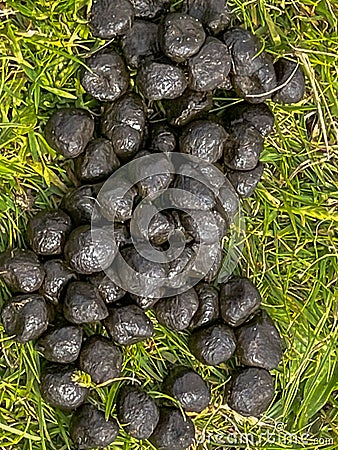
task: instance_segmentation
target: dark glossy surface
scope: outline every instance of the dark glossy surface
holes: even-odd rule
[[[160,53],[160,47],[158,37],[158,25],[144,20],[136,20],[133,25],[130,31],[126,34],[122,40],[122,47],[126,61],[129,67],[137,69],[142,59],[147,58],[151,59],[157,57]]]
[[[256,104],[251,104],[247,102],[241,102],[227,109],[223,117],[225,124],[229,127],[238,123],[243,123],[247,122],[254,126],[260,133],[262,137],[266,137],[268,135],[273,131],[274,125],[274,116],[271,110],[268,105],[264,103]]]
[[[197,243],[202,242],[206,244],[210,244],[218,242],[223,238],[226,233],[226,223],[222,216],[216,211],[193,211],[192,215],[185,213],[181,214],[181,222],[189,236]]]
[[[63,306],[63,312],[66,319],[70,322],[76,324],[81,324],[94,322],[102,320],[108,316],[108,310],[103,300],[100,296],[97,289],[90,283],[74,281],[68,285]]]
[[[13,297],[10,301],[6,303],[2,311],[1,316],[6,333],[10,336],[14,335],[14,339],[19,342],[24,343],[37,338],[48,328],[48,319],[49,315],[46,303],[43,297],[37,294],[31,294],[29,295],[25,295]]]
[[[226,283],[221,285],[220,297],[221,313],[224,321],[231,326],[236,327],[242,324],[255,312],[259,309],[261,302],[261,297],[259,292],[257,289],[249,279],[244,277],[235,277]]]
[[[221,324],[211,324],[206,327],[194,331],[189,338],[189,347],[192,353],[198,360],[207,365],[215,366],[225,362],[234,354],[236,347],[236,341],[234,333],[228,326]]]
[[[258,38],[249,31],[241,28],[233,28],[225,33],[224,40],[231,53],[232,59],[232,70],[231,75],[232,83],[238,95],[251,103],[260,103],[273,95],[269,92],[276,87],[277,83],[275,69],[274,69],[272,57],[265,52],[261,52],[262,45]]]
[[[155,297],[148,297],[138,296],[134,294],[131,295],[131,296],[135,303],[141,308],[145,311],[150,309],[156,304],[159,299]]]
[[[159,410],[154,399],[140,388],[131,386],[125,386],[120,390],[117,406],[118,417],[121,424],[124,424],[126,432],[136,439],[147,439],[151,436],[159,421]]]
[[[142,143],[146,129],[146,116],[145,107],[141,98],[136,94],[128,93],[114,103],[105,108],[102,120],[102,132],[107,138],[111,140],[116,155],[122,160],[128,160],[137,153]]]
[[[43,266],[46,274],[44,281],[41,287],[40,292],[48,301],[54,304],[58,304],[62,293],[68,282],[76,278],[76,274],[68,268],[64,262],[60,259],[53,259],[45,262]]]
[[[278,331],[270,318],[265,312],[256,315],[249,323],[243,325],[236,331],[237,341],[237,353],[239,360],[243,365],[263,368],[267,370],[275,369],[279,364],[282,358],[281,339]]]
[[[223,262],[224,253],[223,250],[221,243],[220,245],[213,249],[212,256],[213,254],[213,264],[209,271],[206,274],[203,279],[203,281],[210,283],[214,282],[216,280],[219,273],[221,269]],[[203,253],[208,253],[208,249],[207,248],[203,248],[203,244],[202,246],[200,255],[203,255]],[[195,248],[196,248],[198,252],[198,245],[201,245],[199,244],[195,244]]]
[[[199,300],[199,307],[191,322],[190,327],[193,330],[209,324],[215,321],[219,318],[220,313],[219,302],[219,294],[217,290],[212,286],[207,283],[199,283],[195,287]]]
[[[232,185],[235,189],[238,195],[243,198],[247,198],[253,195],[256,188],[262,177],[264,169],[264,163],[259,162],[256,168],[252,170],[243,172],[244,171],[235,171],[229,172],[227,176]]]
[[[228,405],[234,410],[244,416],[251,416],[258,417],[267,410],[274,396],[274,382],[272,377],[267,370],[256,368],[246,368],[234,377],[230,383],[228,395]]]
[[[94,122],[89,112],[83,109],[67,108],[69,109],[64,108],[56,111],[50,118],[47,123],[45,129],[45,137],[49,145],[58,153],[67,158],[74,158],[81,154],[92,137],[94,130]]]
[[[75,413],[74,411],[70,424],[70,435],[73,442],[78,450],[83,450],[95,448],[102,448],[111,444],[117,437],[119,430],[117,422],[112,418],[106,420],[104,412],[99,411],[93,406],[89,404],[85,404],[79,408]]]
[[[157,320],[163,325],[171,329],[178,331],[182,331],[188,328],[194,315],[196,313],[199,306],[199,301],[195,289],[190,289],[190,290],[172,297],[162,299],[155,304],[155,312]]]
[[[176,291],[171,291],[171,289],[184,288],[188,282],[189,284],[188,289],[193,284],[197,283],[200,278],[195,279],[196,275],[192,269],[196,256],[195,252],[190,246],[186,245],[182,252],[168,263],[168,275],[166,284],[167,288],[167,295],[171,293],[175,296]]]
[[[228,226],[233,223],[240,213],[241,209],[239,196],[233,187],[232,187],[230,181],[221,187],[218,191],[217,196],[217,205],[226,221]]]
[[[206,36],[202,25],[199,20],[189,15],[177,12],[169,14],[165,17],[160,29],[161,45],[164,53],[171,59],[176,62],[183,62],[198,52],[203,44]]]
[[[297,64],[296,62],[281,58],[276,62],[274,66],[276,71],[277,77],[278,85],[281,85],[288,81],[288,80],[294,72],[294,74],[289,82],[276,93],[273,97],[273,101],[280,103],[289,104],[296,103],[302,100],[304,96],[305,92],[305,77],[301,67],[296,68]]]
[[[118,248],[124,247],[126,245],[130,243],[130,238],[129,227],[124,223],[115,222],[115,223],[110,222],[106,224],[102,225],[102,230],[107,233],[109,237],[113,238],[115,243]]]
[[[98,202],[100,206],[100,211],[103,217],[109,221],[114,222],[124,222],[132,218],[135,198],[137,194],[137,191],[135,187],[130,188],[130,182],[125,179],[114,178],[107,181],[103,188],[98,195]]]
[[[139,195],[144,198],[148,196],[154,197],[159,191],[167,189],[174,178],[174,167],[169,156],[165,153],[157,155],[157,157],[154,161],[151,154],[145,151],[142,151],[135,156],[138,158],[138,164],[133,166],[135,179],[140,180],[137,184]],[[152,175],[155,171],[156,175]]]
[[[188,64],[189,70],[189,87],[197,91],[208,92],[221,87],[226,87],[228,83],[228,77],[231,67],[231,58],[230,53],[226,45],[219,40],[213,37],[208,37],[205,43],[197,54],[189,60]]]
[[[77,187],[70,190],[64,197],[61,204],[61,208],[67,212],[75,225],[90,224],[92,219],[93,213],[95,212],[96,200],[96,196],[99,189],[99,185],[86,185]]]
[[[49,330],[44,335],[40,337],[35,346],[36,350],[42,353],[43,357],[49,361],[57,363],[67,364],[76,361],[79,355],[82,343],[82,329],[72,325]]]
[[[185,247],[184,249],[178,257],[168,263],[168,282],[171,283],[171,279],[175,277],[179,274],[183,272],[190,264],[192,259],[194,258],[194,254],[193,250],[189,247]]]
[[[0,255],[0,278],[13,293],[30,293],[39,289],[42,284],[45,277],[45,272],[43,267],[35,253],[29,250],[15,249],[16,250],[7,251],[1,254]]]
[[[65,366],[54,364],[47,367],[41,377],[41,382],[40,389],[43,399],[52,406],[67,411],[73,410],[79,407],[85,400],[89,392],[87,388],[80,386],[77,382],[73,381],[76,369],[74,366],[70,365]]]
[[[222,125],[216,123],[208,120],[199,120],[191,123],[184,129],[180,137],[179,142],[180,151],[183,153],[190,154],[206,161],[206,162],[213,163],[219,160],[223,154],[225,141],[227,140],[228,134],[222,126]]]
[[[165,379],[163,387],[164,391],[168,393],[172,397],[179,401],[185,411],[190,412],[196,412],[198,413],[202,411],[209,405],[211,398],[210,390],[207,384],[200,375],[188,367],[180,366],[176,366],[170,371],[169,376]]]
[[[119,168],[120,163],[114,151],[113,146],[109,140],[103,138],[99,138],[90,142],[87,146],[84,153],[81,154],[75,161],[75,173],[78,179],[83,182],[96,183],[94,182],[103,181],[111,175],[115,170]]]
[[[170,0],[131,0],[135,10],[136,17],[140,17],[148,19],[152,19],[164,12],[168,8],[170,4]]]
[[[159,422],[153,434],[150,438],[150,442],[159,450],[183,450],[187,448],[191,445],[195,435],[195,429],[193,423],[189,417],[184,417],[179,409],[175,408],[161,408]]]
[[[121,374],[123,355],[121,350],[109,340],[100,336],[92,336],[87,339],[80,353],[79,368],[90,375],[92,381],[97,384],[107,383],[111,384],[115,378],[118,378]]]
[[[182,210],[196,210],[207,211],[213,209],[216,203],[215,197],[213,192],[210,188],[208,184],[204,182],[203,177],[200,177],[198,173],[196,178],[194,173],[192,171],[191,176],[177,175],[174,184],[175,190],[171,190],[170,197],[176,209]],[[183,195],[180,191],[184,191],[188,193]]]
[[[163,103],[165,107],[168,120],[172,125],[179,126],[183,126],[190,122],[191,120],[199,118],[207,114],[207,112],[211,109],[213,101],[212,100],[212,93],[197,92],[187,89],[183,94],[183,95],[173,100],[167,100]]]
[[[109,52],[95,54],[85,61],[89,69],[84,70],[81,77],[81,83],[86,92],[92,95],[96,99],[103,102],[112,102],[122,96],[127,91],[129,83],[129,78],[127,69],[123,60],[120,55],[113,51]]]
[[[160,123],[162,124],[153,125],[150,129],[150,147],[151,151],[155,153],[162,152],[171,152],[175,151],[176,147],[176,138],[175,134],[171,128],[168,125]]]
[[[212,2],[209,0],[184,0],[183,5],[183,11],[200,20],[203,24],[212,34],[217,34],[225,29],[229,25],[231,17],[231,13],[226,1],[222,0],[212,0]]]
[[[210,283],[214,281],[219,271],[222,264],[223,253],[221,245],[216,243],[212,245],[208,244],[200,243],[196,243],[191,246],[194,256],[193,260],[191,262],[191,266],[190,270],[195,274],[197,281],[202,280]]]
[[[240,170],[244,171],[249,170],[253,170],[258,164],[260,155],[263,149],[264,139],[254,126],[247,122],[244,123],[234,124],[230,131],[230,136],[226,144],[226,148],[224,154],[224,162],[227,167],[233,170]]]
[[[165,243],[168,239],[175,229],[175,225],[171,217],[165,214],[157,213],[150,222],[149,227],[149,238],[151,242],[155,245],[161,245]]]
[[[182,95],[187,86],[187,80],[182,69],[173,65],[156,62],[151,62],[142,65],[138,73],[137,79],[137,83],[146,98],[150,100],[173,99]]]
[[[166,264],[155,262],[142,256],[134,247],[125,247],[121,252],[124,259],[132,270],[127,273],[124,267],[120,263],[116,269],[120,279],[124,280],[125,286],[128,286],[129,292],[138,295],[140,294],[144,297],[153,297],[160,292],[166,280],[167,272],[167,268]]]
[[[174,231],[175,225],[172,219],[169,215],[165,214],[159,212],[154,215],[150,221],[148,227],[140,221],[136,224],[137,230],[136,237],[134,232],[133,238],[138,240],[142,242],[145,241],[149,241],[153,244],[158,246],[161,245],[167,241],[169,237]]]
[[[89,225],[84,225],[77,228],[71,233],[65,246],[65,257],[66,261],[73,270],[80,274],[90,274],[99,272],[110,267],[114,259],[117,250],[114,240],[108,233],[101,229],[91,229]]]
[[[88,281],[94,285],[97,289],[100,295],[107,304],[111,304],[117,302],[125,296],[126,292],[122,288],[117,285],[104,273],[100,273],[89,277]]]
[[[197,243],[185,247],[180,256],[169,264],[168,279],[167,284],[169,289],[185,285],[186,281],[193,282],[194,284],[202,280],[209,282],[213,281],[216,277],[222,261],[222,253],[220,247],[217,245],[203,244]]]
[[[46,209],[41,211],[29,220],[27,224],[26,235],[28,243],[35,253],[42,256],[47,256],[60,255],[63,251],[66,239],[71,231],[72,226],[70,217],[61,210]]]
[[[123,35],[131,28],[134,18],[134,9],[129,0],[114,0],[113,2],[108,0],[94,0],[91,9],[89,19],[89,23],[92,33],[94,36],[106,39],[111,39],[119,35]]]
[[[131,345],[148,339],[153,333],[153,325],[150,319],[145,314],[142,309],[135,305],[129,305],[116,308],[112,308],[108,317],[104,322],[105,327],[112,338],[115,342],[121,345]]]

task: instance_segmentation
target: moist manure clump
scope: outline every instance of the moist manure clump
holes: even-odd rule
[[[264,165],[261,156],[266,140],[274,128],[273,102],[288,104],[303,101],[306,85],[302,69],[296,60],[271,57],[256,34],[241,27],[230,28],[230,12],[225,0],[184,0],[173,5],[167,0],[94,0],[88,18],[91,34],[98,39],[78,72],[82,87],[76,86],[80,108],[71,107],[52,110],[43,132],[52,157],[60,158],[68,188],[61,199],[59,186],[53,187],[52,208],[42,209],[29,219],[26,229],[26,249],[9,249],[0,255],[0,279],[8,288],[1,316],[6,338],[22,343],[32,342],[42,357],[40,387],[42,398],[53,407],[74,412],[70,424],[70,436],[76,449],[104,448],[114,442],[119,432],[115,414],[123,430],[135,439],[148,439],[158,450],[184,450],[193,443],[195,434],[194,420],[199,427],[203,417],[200,413],[212,404],[211,391],[220,368],[229,378],[224,397],[229,407],[241,415],[260,417],[269,407],[274,397],[274,380],[269,372],[281,362],[283,345],[277,328],[261,307],[261,296],[257,287],[247,277],[227,275],[227,255],[223,249],[237,225],[241,197],[252,196],[263,175]],[[210,378],[204,381],[198,372],[200,365],[217,366],[209,370]],[[101,404],[101,393],[109,386],[109,406]],[[142,389],[135,383],[144,382],[145,372],[149,380]],[[188,357],[183,366],[179,358],[182,351]]]

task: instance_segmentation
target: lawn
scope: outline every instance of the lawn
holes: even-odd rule
[[[155,338],[145,345],[137,343],[126,351],[124,377],[137,377],[148,390],[159,396],[158,390],[169,363],[177,361],[191,365],[210,382],[213,394],[213,406],[194,417],[199,442],[194,449],[258,449],[336,449],[338,445],[338,313],[337,306],[338,242],[338,120],[338,5],[335,0],[273,1],[254,0],[248,1],[233,0],[234,23],[241,22],[264,40],[266,50],[275,56],[296,54],[307,77],[307,91],[303,102],[289,106],[271,105],[276,117],[275,131],[267,140],[262,159],[268,166],[254,197],[242,203],[247,223],[243,254],[237,272],[249,276],[260,288],[265,308],[274,320],[283,337],[285,350],[283,361],[274,374],[276,381],[276,397],[269,411],[259,420],[245,419],[229,409],[224,402],[224,388],[231,372],[231,365],[215,368],[202,366],[188,352],[185,334],[170,333],[157,324]],[[47,145],[43,136],[43,126],[56,107],[73,105],[95,110],[95,102],[84,93],[79,81],[80,60],[103,43],[91,36],[85,19],[89,3],[82,0],[9,0],[0,4],[0,250],[24,244],[23,230],[28,217],[47,205],[58,206],[63,194],[72,184],[71,163],[60,158]],[[68,435],[69,415],[53,409],[43,402],[39,393],[40,358],[31,344],[21,345],[8,338],[0,326],[0,448],[16,450],[64,450],[73,448]],[[114,400],[120,383],[116,382],[111,388],[93,388],[90,401],[114,415]],[[123,430],[111,449],[151,449],[150,444],[133,441]],[[215,100],[215,111],[222,112],[232,100],[219,94]],[[8,292],[2,288],[2,300],[8,299]]]

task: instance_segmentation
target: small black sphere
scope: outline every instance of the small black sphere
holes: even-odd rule
[[[168,377],[165,379],[163,389],[172,397],[179,401],[185,411],[198,413],[204,410],[209,405],[211,398],[210,390],[207,384],[199,374],[188,367],[180,366],[175,366],[170,372]]]
[[[105,319],[108,315],[108,310],[103,300],[100,296],[95,286],[87,282],[77,281],[73,281],[68,285],[64,300],[63,311],[65,318],[70,322],[76,324],[81,324],[95,322]]]
[[[88,388],[82,386],[77,382],[73,380],[76,370],[74,366],[70,365],[62,366],[57,364],[48,366],[42,375],[40,388],[43,399],[52,406],[66,411],[70,411],[75,409],[82,405],[86,398],[89,392]]]
[[[150,438],[150,442],[159,450],[183,450],[188,448],[192,444],[195,434],[195,429],[193,423],[189,417],[183,415],[179,409],[175,408],[162,408],[160,411],[160,417],[159,422],[153,434]]]
[[[41,211],[28,221],[26,233],[28,243],[35,253],[42,256],[53,256],[62,254],[66,240],[72,228],[70,216],[60,210],[46,209]]]
[[[48,325],[49,314],[45,300],[41,295],[35,294],[28,294],[12,298],[3,308],[1,316],[5,330],[8,335],[14,335],[14,339],[19,342],[24,343],[37,338],[47,329]]]
[[[82,74],[81,81],[82,85],[86,91],[99,101],[106,102],[112,102],[119,98],[128,90],[129,80],[127,69],[123,60],[116,52],[111,51],[106,53],[98,53],[89,58],[86,63],[89,69],[85,69]]]
[[[233,327],[237,327],[244,323],[250,316],[259,309],[261,302],[261,297],[259,292],[252,282],[247,277],[234,277],[227,282],[221,285],[220,300],[222,319],[229,325]]]
[[[191,335],[189,339],[189,347],[191,352],[198,360],[207,365],[215,366],[225,362],[234,354],[236,347],[236,341],[234,333],[230,328],[222,324],[211,324],[206,327],[195,330]]]
[[[256,315],[251,321],[243,325],[236,331],[237,341],[237,353],[240,363],[247,366],[259,367],[268,370],[275,369],[279,364],[282,358],[281,339],[278,331],[270,318],[265,312]]]
[[[159,410],[155,401],[152,397],[138,387],[128,386],[124,386],[120,392],[117,405],[118,415],[120,423],[125,425],[125,429],[134,439],[148,439],[153,433],[159,421]]]
[[[79,368],[90,375],[93,382],[97,384],[111,384],[115,378],[120,376],[122,368],[123,356],[121,350],[109,340],[100,336],[92,336],[87,339],[81,351],[79,362]]]
[[[251,416],[258,417],[267,410],[274,396],[274,384],[273,379],[269,372],[260,368],[245,368],[231,380],[228,390],[228,405],[234,410],[244,416]]]
[[[204,42],[206,36],[202,24],[196,19],[186,14],[180,13],[171,13],[166,16],[161,27],[161,43],[164,53],[171,59],[176,62],[183,62],[198,52]]]
[[[102,448],[111,445],[118,435],[119,429],[117,422],[113,419],[106,420],[104,413],[98,410],[93,406],[89,404],[85,404],[74,412],[70,424],[70,435],[75,445],[77,450],[85,450],[96,447]]]
[[[48,301],[55,305],[57,305],[64,290],[69,281],[76,279],[76,274],[71,270],[67,266],[63,260],[59,259],[53,259],[45,262],[43,266],[46,274],[44,281],[41,287],[40,292]]]
[[[129,0],[114,0],[113,2],[109,0],[94,0],[92,6],[89,17],[89,24],[93,35],[105,39],[111,39],[124,34],[130,30],[134,19],[134,10],[133,6]]]
[[[35,347],[43,356],[47,360],[52,362],[65,364],[74,362],[78,358],[82,343],[82,328],[70,325],[68,326],[64,326],[60,328],[52,329],[39,338]]]
[[[106,269],[111,266],[117,252],[117,248],[114,239],[104,229],[93,229],[88,225],[84,225],[73,230],[68,239],[65,246],[65,259],[69,266],[76,272],[80,274],[85,274],[89,275]]]
[[[45,271],[36,254],[28,250],[17,249],[5,252],[0,255],[0,278],[13,293],[30,293],[38,290],[41,286],[45,277]]]
[[[56,111],[50,118],[45,127],[45,137],[49,145],[58,153],[67,158],[74,158],[81,154],[92,137],[94,130],[94,120],[87,110],[71,108],[67,109],[65,108]]]
[[[153,333],[153,325],[150,319],[149,319],[141,308],[135,305],[129,305],[111,309],[109,317],[103,322],[110,336],[117,344],[127,346],[143,341],[151,337]]]

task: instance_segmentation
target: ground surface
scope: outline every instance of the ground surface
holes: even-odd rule
[[[229,377],[229,368],[204,368],[189,355],[184,334],[177,336],[157,326],[156,338],[146,345],[134,346],[127,351],[124,375],[131,378],[136,372],[147,389],[155,392],[166,371],[166,365],[177,360],[194,366],[212,385],[214,398],[212,408],[195,417],[201,449],[259,448],[264,449],[286,448],[337,449],[338,430],[337,315],[337,228],[338,222],[337,115],[338,63],[337,6],[334,0],[272,1],[255,0],[244,2],[237,0],[231,2],[237,18],[264,39],[267,50],[275,55],[296,53],[307,76],[307,97],[299,104],[285,107],[273,106],[276,117],[276,131],[268,140],[262,159],[269,164],[255,197],[244,203],[247,219],[244,253],[238,271],[252,277],[261,290],[265,307],[276,322],[285,342],[284,361],[275,372],[277,394],[273,405],[259,423],[241,418],[223,405],[224,386]],[[69,167],[46,146],[41,129],[56,105],[73,105],[90,108],[94,105],[83,92],[78,80],[79,59],[100,44],[91,38],[85,20],[88,2],[80,0],[18,0],[0,4],[0,248],[19,245],[24,241],[21,231],[28,217],[45,205],[58,205],[62,194],[71,184]],[[21,346],[8,339],[1,330],[0,377],[0,448],[18,450],[64,450],[73,448],[67,433],[69,416],[52,409],[41,400],[39,393],[39,358],[31,345]],[[113,411],[114,399],[118,386],[93,390],[92,402],[104,405],[107,414]],[[130,439],[122,432],[112,449],[149,449],[148,443],[142,445]],[[221,95],[217,99],[216,109],[226,108],[230,101]],[[238,439],[230,445],[229,434]],[[248,433],[249,443],[245,443],[243,432]]]

